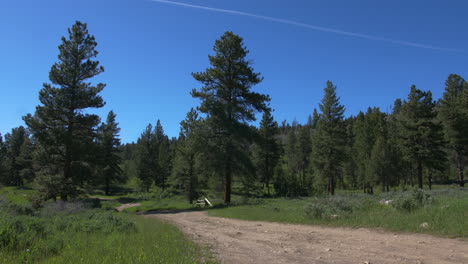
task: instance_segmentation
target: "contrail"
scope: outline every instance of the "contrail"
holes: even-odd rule
[[[226,9],[215,8],[204,6],[197,5],[178,2],[166,0],[150,0],[156,2],[192,8],[210,11],[215,12],[248,17],[274,22],[296,26],[311,29],[313,30],[331,33],[370,40],[386,42],[401,45],[419,48],[435,50],[442,51],[457,52],[466,54],[466,52],[460,50],[435,46],[412,42],[400,40],[386,38],[370,35],[330,28],[303,23],[291,20],[284,19],[244,12]]]

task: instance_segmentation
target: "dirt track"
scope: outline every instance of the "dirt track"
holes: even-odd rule
[[[128,208],[139,206],[142,204],[138,203],[129,203],[127,204],[123,204],[117,207],[115,207],[116,210],[120,212],[121,212]]]
[[[148,217],[154,217],[171,221],[197,242],[210,245],[222,263],[266,263],[270,264],[279,263],[385,263],[415,263],[423,264],[468,263],[468,242],[463,240],[440,238],[427,235],[394,233],[371,229],[363,229],[333,228],[313,226],[247,221],[207,216],[206,212],[159,212],[145,215]]]

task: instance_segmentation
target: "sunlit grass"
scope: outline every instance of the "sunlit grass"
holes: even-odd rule
[[[87,263],[91,264],[122,263],[209,263],[215,262],[207,250],[199,246],[191,241],[173,225],[156,219],[148,219],[138,216],[110,211],[97,208],[93,209],[88,208],[93,205],[85,200],[80,200],[73,202],[50,201],[44,204],[44,208],[37,210],[32,208],[27,197],[31,191],[26,189],[14,188],[0,189],[0,263]],[[120,202],[116,201],[101,201],[101,205],[105,204],[108,209]]]
[[[312,217],[306,214],[306,207],[313,203],[320,202],[326,206],[326,200],[313,198],[295,199],[286,199],[282,198],[272,199],[255,199],[252,204],[239,205],[217,208],[209,211],[209,215],[258,221],[268,221],[301,224],[313,224],[335,226],[362,227],[382,228],[393,231],[418,232],[453,237],[468,237],[468,191],[449,190],[445,193],[434,193],[435,203],[410,211],[400,210],[388,205],[383,205],[378,202],[383,197],[377,196],[371,197],[372,203],[362,196],[366,201],[355,198],[357,203],[361,202],[364,206],[359,206],[351,212],[338,213],[335,217]],[[429,225],[427,229],[419,226],[425,222]],[[344,199],[353,198],[349,195],[343,195]]]

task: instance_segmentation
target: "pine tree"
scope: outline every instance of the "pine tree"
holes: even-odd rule
[[[199,191],[199,181],[200,167],[199,163],[200,161],[199,156],[201,152],[200,149],[203,148],[201,140],[200,127],[202,121],[198,116],[196,110],[192,108],[187,114],[186,119],[181,122],[180,134],[176,148],[176,154],[174,160],[173,176],[175,184],[181,186],[187,195],[187,199],[191,203],[197,198]]]
[[[400,137],[401,131],[399,124],[399,115],[401,111],[402,105],[402,99],[396,99],[394,103],[391,115],[389,115],[387,119],[388,137],[387,143],[391,150],[392,162],[392,166],[394,169],[393,176],[391,180],[393,185],[402,185],[407,183],[410,175],[411,177],[411,163],[404,154],[404,147]]]
[[[172,152],[169,140],[167,136],[164,132],[164,130],[160,120],[158,120],[155,129],[155,142],[157,146],[157,153],[158,151],[157,160],[158,165],[157,166],[158,170],[154,180],[156,185],[164,190],[167,186],[167,182],[171,172],[172,168]]]
[[[256,169],[261,182],[266,186],[267,190],[267,194],[270,195],[270,184],[272,181],[274,173],[274,168],[277,166],[280,155],[280,146],[278,142],[276,137],[278,133],[278,125],[272,116],[270,111],[265,111],[263,115],[262,119],[260,123],[259,134],[259,141],[256,145],[254,149],[254,153]]]
[[[6,181],[6,177],[8,177],[6,166],[6,148],[4,143],[2,134],[0,132],[0,184]]]
[[[22,126],[12,129],[12,132],[5,135],[6,157],[6,165],[7,177],[3,177],[3,183],[7,185],[19,186],[23,186],[25,182],[33,179],[34,175],[32,164],[32,155],[33,147],[31,141],[29,137],[29,132]]]
[[[325,94],[319,106],[321,111],[320,118],[318,122],[316,130],[313,135],[312,144],[313,142],[311,158],[316,176],[317,176],[316,184],[325,183],[329,194],[334,195],[335,191],[336,180],[340,172],[340,167],[342,164],[344,157],[344,151],[346,133],[343,121],[344,115],[344,106],[339,103],[339,98],[336,94],[336,88],[331,81],[327,81],[327,86],[324,90]]]
[[[312,129],[315,129],[317,126],[319,118],[320,120],[320,115],[319,115],[317,110],[315,107],[313,112],[311,124]]]
[[[395,145],[392,137],[389,133],[389,124],[385,118],[381,118],[376,127],[375,142],[373,145],[369,161],[369,179],[372,183],[373,186],[380,184],[382,192],[389,191],[390,186],[396,185],[395,175],[399,174],[399,168],[401,155],[398,151],[397,146]]]
[[[125,181],[120,166],[122,159],[120,156],[120,142],[119,135],[120,129],[116,120],[116,116],[113,111],[110,111],[107,116],[106,123],[101,124],[99,130],[99,136],[100,162],[99,166],[100,168],[98,174],[99,182],[104,184],[106,196],[110,194],[110,188],[112,183],[117,182],[121,183]]]
[[[402,106],[399,116],[399,120],[401,127],[401,137],[405,152],[409,160],[411,160],[417,169],[418,188],[423,188],[423,167],[432,168],[437,168],[441,167],[445,158],[443,147],[444,149],[443,131],[440,122],[436,120],[435,104],[432,99],[432,94],[430,91],[424,92],[418,89],[413,85],[407,99]]]
[[[354,141],[353,146],[354,156],[353,154],[354,160],[357,166],[358,184],[366,193],[373,193],[373,188],[376,183],[374,171],[371,167],[372,159],[372,153],[378,138],[383,135],[386,135],[386,127],[385,114],[381,112],[379,108],[368,108],[366,114],[359,113],[354,123],[353,127]]]
[[[29,114],[23,118],[40,146],[38,147],[39,153],[36,161],[38,165],[39,182],[42,186],[42,191],[49,197],[55,197],[59,195],[64,199],[76,194],[79,186],[88,181],[92,173],[95,162],[95,140],[96,136],[95,129],[100,120],[98,116],[87,112],[88,108],[99,108],[104,105],[104,101],[98,94],[104,89],[105,85],[101,83],[94,85],[90,84],[89,79],[103,72],[104,68],[100,66],[98,61],[94,60],[98,53],[95,49],[97,45],[95,38],[88,33],[87,25],[78,21],[68,30],[69,38],[62,37],[62,43],[59,47],[60,53],[58,57],[59,61],[52,66],[49,77],[52,84],[45,84],[39,94],[39,99],[42,105],[37,106],[34,115]]]
[[[300,171],[301,156],[298,135],[300,129],[297,125],[297,122],[293,122],[292,126],[289,130],[287,137],[287,141],[285,147],[285,153],[286,169],[284,172],[283,170],[286,183],[287,194],[290,196],[298,196],[303,195],[303,192],[301,184],[301,169]]]
[[[158,145],[156,143],[152,124],[148,124],[145,130],[141,135],[137,142],[137,175],[140,181],[142,188],[148,192],[153,184],[155,176],[159,172],[158,155]]]
[[[269,97],[252,91],[253,86],[261,82],[262,78],[259,73],[255,73],[250,61],[245,58],[249,52],[244,45],[242,38],[231,32],[226,32],[220,39],[215,42],[214,48],[215,56],[209,56],[209,60],[212,67],[208,68],[205,72],[193,73],[193,77],[204,85],[201,89],[192,91],[192,96],[201,100],[200,112],[207,114],[208,123],[217,143],[218,158],[223,165],[222,171],[224,180],[224,203],[231,203],[231,189],[233,174],[238,173],[246,166],[245,162],[250,160],[245,150],[245,142],[251,135],[250,128],[247,122],[256,121],[255,114],[267,109],[266,102],[270,101]]]
[[[312,149],[311,148],[312,145],[311,140],[310,128],[306,126],[303,126],[299,128],[298,134],[298,138],[297,147],[299,155],[298,165],[298,169],[300,177],[300,183],[302,191],[302,195],[308,195],[311,188],[312,183],[310,177],[309,177],[310,157]]]
[[[346,133],[346,137],[345,154],[346,156],[343,167],[343,181],[342,181],[344,189],[355,189],[358,187],[357,180],[357,173],[356,175],[357,166],[354,157],[356,153],[355,153],[353,149],[354,141],[354,136],[353,129],[355,121],[355,117],[352,116],[345,119]]]
[[[455,153],[455,161],[458,172],[458,178],[460,186],[464,187],[464,168],[468,152],[468,99],[468,84],[461,76],[452,73],[448,78],[446,82],[445,92],[444,92],[443,97],[440,101],[439,113],[445,129],[445,134],[449,144],[449,148]]]
[[[158,187],[165,189],[167,186],[167,182],[172,169],[172,153],[171,144],[168,138],[165,134],[160,120],[157,120],[156,126],[154,128],[150,123],[137,141],[138,158],[137,159],[137,174],[143,188],[148,192],[153,183]]]

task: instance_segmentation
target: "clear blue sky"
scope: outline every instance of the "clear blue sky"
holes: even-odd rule
[[[354,115],[370,106],[377,106],[386,112],[395,99],[406,97],[412,83],[419,88],[432,91],[436,100],[442,95],[445,80],[450,73],[457,73],[468,79],[468,33],[467,1],[396,0],[392,1],[358,0],[354,1],[344,0],[179,0],[184,3],[269,17],[265,18],[183,6],[146,0],[20,0],[0,0],[0,82],[1,92],[0,115],[0,132],[4,134],[16,126],[23,125],[22,116],[33,112],[38,103],[38,93],[44,82],[48,82],[48,71],[57,58],[60,39],[77,19],[88,24],[89,31],[97,38],[99,54],[98,59],[105,68],[105,72],[95,79],[108,85],[101,94],[107,103],[103,109],[93,111],[104,117],[109,110],[116,112],[123,142],[135,141],[148,123],[154,123],[160,119],[168,136],[177,136],[180,122],[190,108],[198,105],[198,101],[190,97],[190,89],[201,87],[191,76],[191,72],[202,71],[208,66],[207,54],[211,54],[214,41],[228,29],[243,37],[248,48],[256,70],[262,73],[266,79],[255,89],[271,95],[275,118],[279,121],[283,120],[304,122],[321,100],[325,81],[332,80],[336,85],[347,115]],[[375,39],[399,40],[394,43]],[[316,30],[316,26],[325,27],[325,31]],[[345,32],[326,32],[331,29]],[[365,39],[354,33],[365,34]]]

